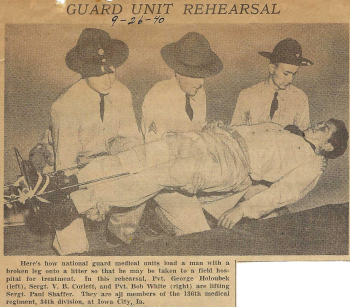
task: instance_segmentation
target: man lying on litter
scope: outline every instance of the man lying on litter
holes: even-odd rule
[[[219,225],[230,229],[243,217],[257,219],[279,208],[298,201],[315,187],[322,172],[324,159],[333,159],[343,155],[347,147],[348,133],[344,123],[340,120],[331,119],[311,126],[303,132],[294,126],[283,127],[273,123],[266,123],[247,126],[227,126],[220,123],[216,123],[206,126],[202,131],[185,133],[167,133],[160,140],[138,146],[114,156],[96,158],[75,175],[67,177],[62,174],[48,184],[45,191],[96,180],[98,181],[79,188],[74,187],[64,190],[70,193],[70,197],[56,193],[42,195],[41,199],[45,197],[52,203],[44,203],[34,196],[28,201],[36,202],[36,211],[41,221],[54,225],[57,234],[54,245],[61,254],[72,253],[71,243],[86,240],[83,225],[76,225],[74,221],[82,212],[90,215],[94,212],[102,216],[113,206],[126,207],[137,206],[163,190],[168,189],[191,195],[199,194],[204,195],[230,193],[243,195],[252,184],[252,180],[259,181],[263,180],[272,183],[269,188],[236,205],[236,199],[219,218]],[[177,212],[175,207],[172,215],[180,214],[178,220],[182,220],[182,224],[194,224],[194,231],[202,231],[195,221],[203,217],[187,212]],[[43,192],[42,183],[38,183],[35,172],[28,172],[38,191]],[[107,180],[98,180],[119,174],[124,176]],[[229,204],[234,197],[228,197],[223,201]],[[88,248],[87,242],[79,251]]]

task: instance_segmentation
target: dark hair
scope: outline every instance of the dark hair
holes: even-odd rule
[[[343,155],[347,148],[347,143],[349,138],[349,134],[344,122],[340,120],[332,119],[331,119],[327,122],[333,124],[336,128],[336,130],[327,141],[335,148],[331,151],[324,151],[324,149],[321,153],[325,158],[330,159],[334,159],[342,155]]]

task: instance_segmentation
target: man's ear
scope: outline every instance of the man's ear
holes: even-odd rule
[[[276,68],[276,66],[277,65],[273,64],[270,63],[268,67],[269,71],[269,73],[271,76],[274,72]]]
[[[332,151],[334,149],[333,145],[329,142],[326,143],[326,144],[321,147],[324,151]]]

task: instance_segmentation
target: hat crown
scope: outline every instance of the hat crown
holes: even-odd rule
[[[223,64],[219,57],[211,50],[209,42],[203,35],[196,32],[189,32],[177,41],[164,46],[161,50],[161,56],[167,65],[180,75],[195,78],[204,78],[218,74],[223,68]]]
[[[93,77],[97,77],[107,73],[112,73],[111,65],[112,67],[117,68],[125,62],[129,53],[127,45],[123,42],[115,39],[111,39],[110,35],[104,30],[93,28],[85,28],[80,35],[78,40],[76,46],[69,51],[66,56],[66,64],[68,68],[81,74],[83,78]]]
[[[273,54],[276,55],[290,55],[298,57],[301,57],[302,55],[302,50],[301,46],[298,41],[288,38],[281,41],[277,44],[273,50]]]
[[[298,41],[290,38],[286,38],[278,43],[273,50],[273,52],[269,52],[261,51],[257,53],[262,56],[268,58],[272,64],[280,63],[284,63],[292,65],[301,66],[310,66],[314,63],[307,59],[302,57],[302,50],[301,46]]]
[[[99,29],[91,28],[88,28],[84,29],[79,38],[77,44],[78,47],[83,48],[97,48],[105,46],[110,43],[111,39],[109,34],[103,30]]]
[[[212,52],[208,40],[202,35],[196,32],[189,32],[177,42],[176,46],[177,54],[178,59],[183,63],[190,66],[199,66],[207,62],[208,58],[211,56]]]

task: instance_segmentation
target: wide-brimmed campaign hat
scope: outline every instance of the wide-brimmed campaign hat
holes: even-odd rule
[[[112,66],[116,68],[122,65],[126,60],[128,58],[129,52],[128,46],[122,41],[115,39],[111,39],[108,33],[101,29],[89,28],[85,28],[82,32],[75,47],[68,52],[66,56],[66,64],[69,69],[81,74],[83,78],[96,77],[113,72],[110,67]]]
[[[194,32],[189,32],[178,41],[164,46],[161,50],[161,55],[166,64],[177,73],[183,76],[186,76],[194,78],[204,78],[218,74],[223,68],[223,64],[219,57],[213,52],[207,39],[201,34]]]
[[[314,63],[302,56],[302,50],[301,46],[298,41],[290,38],[286,38],[278,43],[273,50],[273,52],[258,52],[258,54],[266,58],[270,59],[271,63],[284,63],[293,65],[298,66],[310,66]]]

